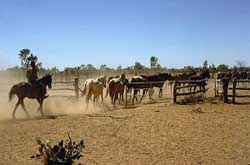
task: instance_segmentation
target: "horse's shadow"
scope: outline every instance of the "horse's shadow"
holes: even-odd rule
[[[65,115],[47,115],[43,116],[37,116],[29,118],[15,119],[13,120],[16,121],[25,121],[40,120],[45,120],[46,119],[53,120],[58,119],[56,118],[63,116],[67,116]]]

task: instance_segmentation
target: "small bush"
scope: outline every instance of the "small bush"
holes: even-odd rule
[[[65,145],[63,140],[61,140],[57,145],[56,143],[53,147],[51,146],[49,141],[43,142],[39,139],[41,138],[36,138],[36,140],[39,146],[39,154],[37,154],[31,157],[32,158],[43,158],[44,162],[45,165],[72,165],[74,161],[79,159],[84,156],[81,153],[85,147],[83,139],[78,143],[72,141],[71,137],[68,134],[68,137],[69,139],[65,141]]]

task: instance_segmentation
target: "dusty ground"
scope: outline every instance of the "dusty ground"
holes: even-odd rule
[[[106,98],[105,105],[94,109],[93,107],[86,111],[83,99],[78,102],[66,97],[63,98],[51,97],[46,101],[44,111],[50,118],[41,118],[34,108],[37,104],[31,101],[26,100],[27,106],[33,118],[28,121],[20,108],[17,114],[18,120],[11,120],[10,115],[15,102],[7,103],[7,95],[3,94],[0,103],[0,113],[1,117],[0,124],[0,164],[41,164],[41,161],[33,160],[29,157],[37,152],[37,146],[35,141],[35,137],[40,137],[43,139],[51,139],[52,142],[57,142],[62,138],[67,139],[67,132],[76,140],[84,139],[86,143],[86,148],[84,152],[84,157],[79,161],[85,164],[250,164],[250,104],[235,105],[218,102],[207,102],[191,105],[180,105],[172,104],[170,97],[165,95],[164,99],[158,99],[153,103],[147,100],[141,104],[129,109],[125,109],[121,108],[114,110]],[[209,93],[212,95],[212,88]],[[125,118],[119,119],[112,117]]]

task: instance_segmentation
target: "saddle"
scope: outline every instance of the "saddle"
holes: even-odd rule
[[[47,95],[46,94],[46,87],[44,91],[43,83],[42,85],[39,81],[35,80],[36,81],[28,82],[28,83],[31,87],[31,92],[30,90],[31,94],[32,95],[34,96],[38,94],[41,96],[43,96],[43,99],[45,99],[49,96]]]

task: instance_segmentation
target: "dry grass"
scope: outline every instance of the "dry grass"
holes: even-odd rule
[[[35,137],[49,138],[52,142],[56,142],[63,138],[68,133],[77,141],[84,138],[86,145],[85,156],[81,163],[88,164],[250,164],[250,105],[246,104],[240,105],[224,104],[220,102],[213,103],[209,101],[205,103],[199,104],[181,105],[171,104],[171,100],[167,99],[161,99],[154,104],[148,104],[144,103],[139,105],[132,109],[123,109],[113,110],[109,104],[106,103],[110,100],[105,100],[106,104],[95,109],[85,113],[83,101],[77,102],[61,99],[52,98],[45,103],[45,113],[52,115],[55,118],[40,118],[38,113],[30,110],[33,114],[34,118],[29,120],[23,119],[13,121],[6,118],[0,122],[0,145],[1,151],[0,160],[0,164],[42,164],[31,159],[30,156],[37,152]],[[10,104],[6,104],[1,109],[2,113],[11,109],[14,103]],[[34,103],[28,102],[27,107],[32,108]],[[17,117],[24,117],[21,110]],[[84,114],[86,113],[91,113],[94,115]],[[95,116],[104,116],[102,117],[93,117]]]

